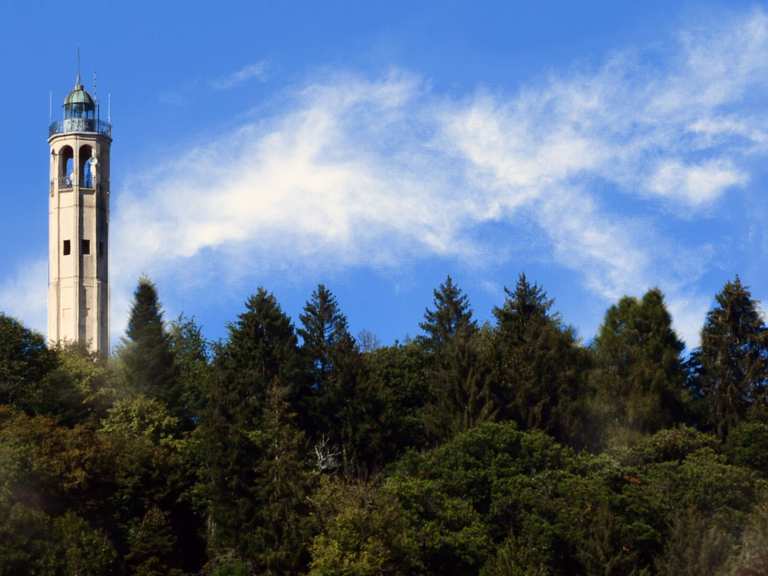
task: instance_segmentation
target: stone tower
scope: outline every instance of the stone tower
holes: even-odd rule
[[[49,129],[50,155],[48,337],[50,343],[83,343],[90,350],[106,356],[109,348],[109,308],[108,251],[111,124],[100,120],[98,105],[82,85],[78,74],[75,86],[66,98],[63,107],[63,119],[52,123]]]

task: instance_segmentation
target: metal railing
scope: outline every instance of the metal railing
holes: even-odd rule
[[[77,132],[96,133],[110,137],[112,128],[110,123],[101,120],[82,118],[69,118],[52,122],[49,127],[49,137],[58,134]]]
[[[51,181],[51,192],[53,192],[54,185],[56,182],[58,190],[64,190],[74,188],[75,180],[71,177],[59,177],[59,178]],[[84,182],[80,183],[79,188],[84,189],[96,189],[92,179],[88,178]],[[108,186],[109,182],[108,180],[101,180],[97,188],[101,190]]]

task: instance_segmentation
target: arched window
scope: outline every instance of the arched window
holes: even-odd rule
[[[94,188],[93,176],[91,168],[92,148],[87,145],[83,145],[79,151],[79,156],[80,169],[79,171],[80,179],[79,186],[87,188]]]
[[[58,162],[59,172],[58,176],[59,180],[59,188],[71,188],[74,183],[74,154],[72,148],[69,146],[65,146],[60,149]]]

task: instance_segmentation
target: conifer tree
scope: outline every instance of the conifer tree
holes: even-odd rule
[[[433,310],[426,309],[424,319],[419,325],[426,335],[423,339],[428,349],[439,350],[456,337],[468,338],[477,331],[477,325],[474,320],[468,297],[453,281],[450,274],[443,283],[434,291]]]
[[[298,353],[296,337],[290,320],[282,311],[273,295],[261,287],[246,303],[246,309],[229,328],[229,339],[217,348],[214,363],[214,379],[211,385],[203,432],[208,490],[210,494],[210,515],[213,532],[212,539],[216,548],[231,548],[242,551],[249,543],[247,535],[258,524],[260,511],[258,477],[255,464],[263,457],[262,446],[254,440],[254,435],[262,428],[268,389],[271,384],[289,390],[298,374]]]
[[[330,290],[321,283],[312,294],[310,300],[305,304],[303,312],[300,316],[302,326],[297,330],[302,339],[302,351],[310,362],[313,375],[312,382],[313,387],[321,387],[324,381],[334,369],[334,356],[337,349],[348,344],[352,338],[349,333],[347,319],[340,309],[336,298]]]
[[[127,329],[120,356],[125,365],[128,382],[135,391],[164,400],[171,408],[175,407],[178,393],[177,386],[177,369],[171,343],[163,322],[163,315],[156,288],[148,278],[142,276],[136,288]]]
[[[520,274],[514,290],[505,289],[507,296],[503,306],[493,309],[497,320],[496,341],[497,368],[494,378],[502,406],[501,416],[516,420],[523,428],[537,428],[545,431],[559,439],[574,444],[586,443],[586,426],[583,408],[588,396],[584,375],[590,361],[588,353],[579,346],[572,328],[562,325],[558,314],[550,312],[553,302],[539,285],[530,283],[525,275]]]
[[[419,325],[426,334],[420,341],[430,356],[429,378],[432,398],[425,411],[426,426],[431,435],[438,440],[445,440],[482,422],[494,419],[498,412],[498,405],[489,381],[490,369],[489,356],[473,316],[468,296],[448,277],[434,292],[433,309],[426,308],[423,322]]]
[[[251,525],[243,551],[258,573],[279,575],[302,573],[308,561],[308,547],[311,531],[311,519],[309,515],[309,499],[314,483],[314,476],[307,460],[308,450],[304,435],[295,425],[294,416],[286,399],[286,390],[275,382],[269,387],[262,417],[262,425],[260,429],[251,433],[250,438],[259,451],[259,458],[254,464],[255,479],[253,496],[257,514]]]
[[[768,329],[749,290],[737,276],[734,281],[726,283],[721,292],[716,295],[716,306],[708,312],[702,332],[701,346],[695,358],[700,376],[699,385],[707,405],[710,422],[722,438],[730,429],[746,416],[751,407],[764,407],[766,390],[768,386]]]
[[[306,304],[300,318],[302,325],[298,331],[303,341],[301,350],[310,373],[309,384],[298,404],[304,407],[304,425],[314,440],[323,437],[342,449],[346,466],[361,465],[357,461],[361,444],[365,444],[359,414],[364,413],[367,401],[366,391],[360,387],[362,368],[362,358],[355,341],[348,330],[348,322],[332,292],[321,283]]]
[[[607,418],[609,426],[636,432],[651,433],[682,419],[683,394],[686,377],[681,356],[684,346],[673,330],[671,317],[666,309],[661,291],[653,288],[640,299],[625,297],[609,309],[593,345],[597,365],[592,377],[597,393],[596,404]]]
[[[210,363],[210,345],[204,337],[201,328],[194,319],[181,315],[176,320],[172,321],[169,327],[169,335],[171,347],[178,369],[179,393],[179,409],[177,413],[188,425],[199,421],[204,411],[212,375],[212,371]]]
[[[516,284],[514,292],[505,287],[506,298],[502,307],[496,307],[493,311],[498,323],[498,327],[504,338],[511,341],[524,342],[531,329],[537,326],[559,324],[559,317],[555,314],[549,314],[554,301],[548,298],[543,288],[536,284],[531,284],[524,273],[521,273]]]

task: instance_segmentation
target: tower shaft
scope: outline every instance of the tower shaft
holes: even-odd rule
[[[106,356],[109,349],[109,292],[108,269],[109,207],[110,126],[95,118],[65,117],[62,122],[54,122],[51,126],[49,141],[51,154],[49,204],[49,277],[48,300],[48,339],[53,344],[81,343],[91,351]]]

